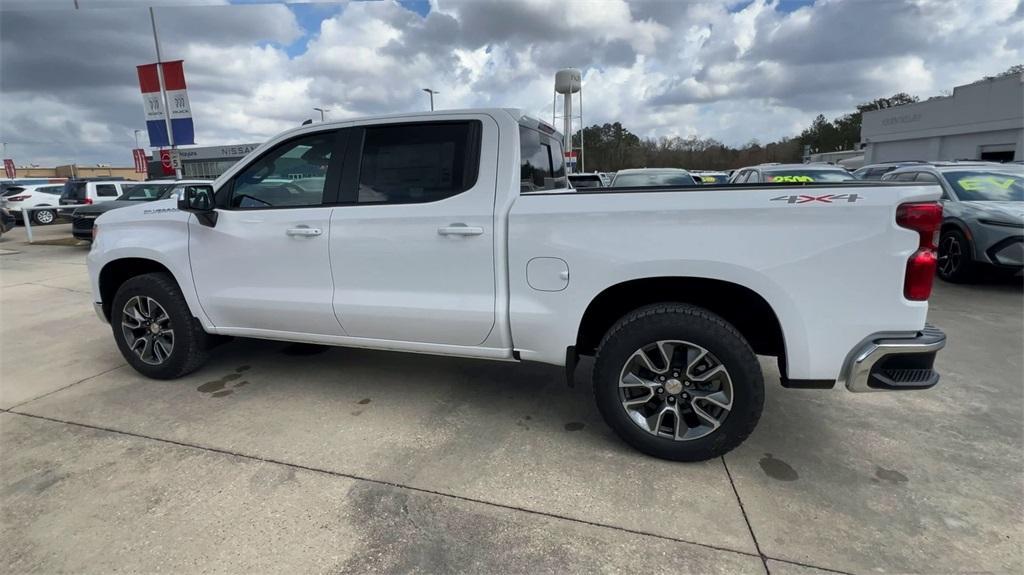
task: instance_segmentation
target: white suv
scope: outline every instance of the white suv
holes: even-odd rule
[[[24,220],[23,209],[48,206],[57,206],[63,190],[63,184],[31,184],[33,185],[13,186],[7,188],[0,199],[0,205],[8,209],[15,218],[20,220]],[[53,223],[56,218],[56,210],[35,210],[31,212],[32,224],[45,225]]]
[[[59,201],[60,206],[73,206],[88,205],[101,202],[114,200],[124,192],[126,186],[136,183],[132,181],[118,180],[105,181],[101,180],[70,180],[64,184],[64,188]]]

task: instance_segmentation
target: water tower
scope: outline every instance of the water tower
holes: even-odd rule
[[[582,83],[580,70],[572,68],[556,71],[553,99],[553,125],[557,126],[560,118],[562,120],[566,168],[569,173],[576,172],[576,161],[583,153]],[[579,145],[574,147],[572,136],[574,132],[574,124],[580,132]],[[559,96],[563,99],[560,115],[558,102]],[[580,172],[585,167],[580,163]],[[578,106],[574,106],[574,99],[578,102]]]

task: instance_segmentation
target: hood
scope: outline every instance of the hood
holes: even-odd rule
[[[108,202],[112,203],[121,203],[122,207],[105,211],[96,224],[104,223],[135,222],[164,221],[168,219],[178,221],[187,221],[190,214],[177,209],[177,200],[169,199],[142,202],[138,201],[118,202]]]
[[[1004,221],[1015,222],[1024,220],[1024,201],[968,201],[960,203],[965,207],[969,207],[974,212],[980,216],[985,216]]]

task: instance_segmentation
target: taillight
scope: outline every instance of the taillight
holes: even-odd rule
[[[936,247],[942,222],[942,205],[936,202],[926,202],[922,203],[909,203],[898,206],[896,216],[896,224],[919,233],[919,247],[907,260],[904,287],[904,295],[907,300],[922,301],[929,299],[937,265]]]
[[[89,205],[93,204],[93,200],[90,198],[86,197],[85,199],[84,197],[83,203]]]
[[[19,196],[7,197],[6,200],[9,201],[22,201],[31,197],[30,195],[17,195]]]

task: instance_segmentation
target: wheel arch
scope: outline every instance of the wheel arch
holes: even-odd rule
[[[112,304],[114,297],[121,285],[131,278],[150,273],[165,273],[171,276],[178,285],[184,291],[182,284],[172,271],[162,263],[152,259],[140,257],[122,257],[108,262],[101,268],[98,278],[98,286],[104,315],[109,322],[112,314]]]
[[[585,355],[594,353],[603,336],[613,324],[631,311],[650,304],[674,302],[698,306],[718,315],[734,326],[747,340],[756,353],[779,357],[780,369],[786,369],[786,339],[777,312],[762,295],[745,286],[725,280],[699,277],[649,277],[625,281],[608,287],[590,301],[580,321],[576,341],[576,352]]]

